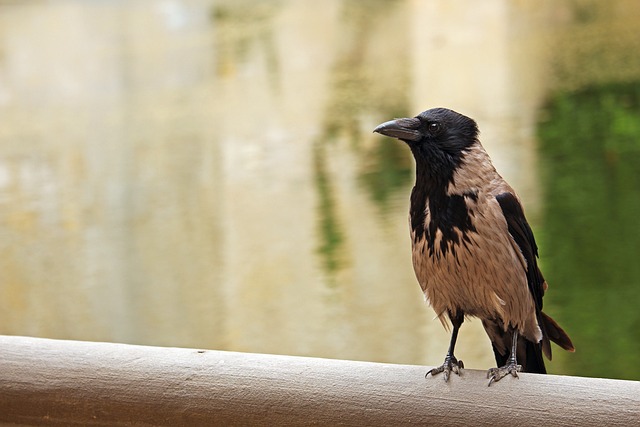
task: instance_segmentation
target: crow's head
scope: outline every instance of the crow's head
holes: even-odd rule
[[[399,139],[407,143],[413,152],[416,159],[423,158],[427,161],[450,159],[455,161],[461,157],[465,149],[477,142],[478,128],[474,120],[449,109],[441,108],[435,108],[423,112],[412,118],[402,118],[386,122],[376,127],[374,132]]]

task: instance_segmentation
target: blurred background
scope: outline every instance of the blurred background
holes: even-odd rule
[[[20,1],[0,0],[0,334],[300,355],[427,365],[441,364],[450,338],[423,299],[412,270],[407,218],[414,164],[404,144],[372,133],[378,123],[443,105],[477,119],[483,142],[500,172],[519,192],[540,247],[542,269],[550,285],[544,308],[567,330],[578,350],[572,355],[555,348],[550,372],[586,376],[640,379],[640,21],[640,3],[634,0],[489,0],[472,5],[463,0],[358,0]],[[491,347],[477,319],[463,326],[456,354],[469,368],[494,367]]]

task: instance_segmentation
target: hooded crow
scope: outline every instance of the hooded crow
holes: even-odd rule
[[[409,146],[416,163],[416,181],[411,193],[409,216],[413,265],[419,283],[428,301],[445,327],[452,326],[451,340],[443,365],[430,370],[427,375],[443,374],[447,382],[451,372],[460,374],[464,364],[453,355],[458,333],[466,315],[480,318],[492,345],[498,367],[488,370],[489,385],[509,374],[518,377],[517,372],[546,373],[542,353],[551,361],[550,339],[565,350],[574,351],[573,343],[563,329],[542,311],[542,301],[547,285],[537,264],[538,251],[532,231],[525,218],[521,202],[513,189],[496,171],[488,155],[478,139],[477,123],[470,118],[445,108],[433,108],[411,118],[403,118],[386,122],[375,128],[374,132],[402,140]]]

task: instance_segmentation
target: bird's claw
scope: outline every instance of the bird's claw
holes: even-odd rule
[[[433,368],[426,373],[425,378],[430,374],[434,376],[440,373],[444,373],[444,378],[445,382],[448,382],[451,372],[453,372],[457,375],[461,375],[464,367],[462,360],[458,360],[453,356],[447,356],[443,364],[439,367]]]
[[[518,365],[514,362],[511,362],[506,365],[498,368],[490,368],[487,373],[487,378],[490,379],[488,386],[489,386],[494,382],[496,382],[503,378],[509,374],[518,379],[518,372],[522,372],[522,366]]]

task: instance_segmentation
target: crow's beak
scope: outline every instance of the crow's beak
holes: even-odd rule
[[[402,118],[390,121],[381,124],[375,128],[373,132],[379,133],[383,135],[399,139],[405,141],[416,141],[420,140],[422,135],[419,131],[420,124],[420,120],[416,118]]]

